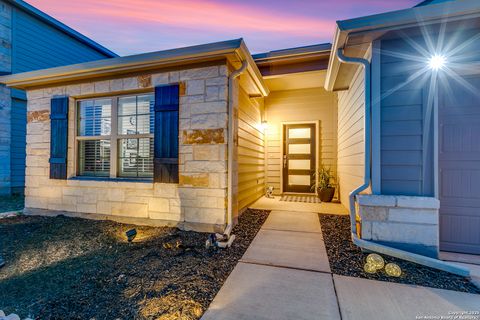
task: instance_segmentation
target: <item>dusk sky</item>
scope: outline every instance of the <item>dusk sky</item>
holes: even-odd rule
[[[205,1],[185,0],[83,0],[79,1],[65,0],[26,0],[31,4],[63,22],[117,53],[121,55],[126,55],[167,49],[243,37],[252,53],[332,41],[335,21],[411,7],[421,0],[232,0],[209,0]]]

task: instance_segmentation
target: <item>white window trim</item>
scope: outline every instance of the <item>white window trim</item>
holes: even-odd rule
[[[153,91],[147,91],[149,92],[133,93],[121,95],[103,96],[93,97],[75,100],[74,119],[74,133],[75,137],[74,156],[75,176],[80,177],[103,178],[96,176],[88,176],[80,175],[80,171],[79,150],[78,146],[80,141],[95,140],[110,140],[110,170],[109,179],[125,179],[134,180],[138,179],[143,180],[147,179],[149,180],[154,178],[152,177],[123,177],[119,176],[118,169],[119,158],[118,151],[118,141],[121,139],[134,139],[149,138],[154,139],[154,134],[140,134],[130,135],[118,134],[118,102],[121,97],[130,97],[153,94]],[[99,100],[101,99],[111,99],[111,134],[106,136],[78,136],[78,123],[79,119],[78,112],[81,101]]]

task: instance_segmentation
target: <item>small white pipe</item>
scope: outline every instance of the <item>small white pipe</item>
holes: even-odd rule
[[[234,103],[233,96],[234,80],[238,77],[245,71],[248,66],[248,62],[244,60],[241,67],[230,74],[228,82],[228,155],[227,174],[228,186],[227,197],[228,199],[227,204],[226,227],[224,231],[224,234],[228,240],[230,237],[231,232],[233,228],[233,165],[234,159],[233,155],[235,146],[234,145],[234,135],[235,131],[234,120]]]
[[[362,65],[365,73],[365,104],[364,127],[365,160],[364,171],[364,183],[349,194],[349,202],[351,226],[351,230],[352,242],[361,248],[368,250],[373,251],[430,267],[459,275],[467,277],[470,275],[470,270],[466,268],[450,263],[405,251],[397,249],[370,241],[360,239],[357,233],[356,220],[356,210],[355,206],[356,196],[369,187],[371,182],[371,140],[372,136],[371,103],[371,69],[370,62],[362,58],[350,57],[344,56],[343,49],[339,49],[336,53],[339,60],[344,63]]]

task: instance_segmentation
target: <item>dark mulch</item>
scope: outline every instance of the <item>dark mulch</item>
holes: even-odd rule
[[[124,234],[131,226],[108,221],[96,221],[63,217],[42,217],[22,216],[0,219],[0,253],[7,263],[0,271],[0,309],[7,314],[14,312],[23,317],[29,316],[42,319],[199,319],[253,239],[268,215],[268,211],[248,210],[240,218],[239,223],[233,230],[237,238],[231,249],[205,249],[207,234],[181,231],[173,228],[136,227],[138,235],[133,243],[126,243]]]
[[[328,215],[320,214],[320,221],[321,225],[331,269],[334,274],[384,281],[416,285],[473,293],[480,293],[480,290],[466,278],[406,261],[386,256],[383,256],[386,262],[393,262],[398,264],[402,270],[402,276],[398,278],[390,277],[382,270],[374,274],[370,274],[363,271],[363,267],[368,253],[364,253],[361,249],[352,243],[350,233],[350,223],[349,216]]]
[[[0,213],[4,212],[17,211],[23,210],[24,206],[24,196],[16,195],[14,196],[0,196]]]

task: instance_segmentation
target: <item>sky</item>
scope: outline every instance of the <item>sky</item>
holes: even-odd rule
[[[29,3],[120,55],[129,55],[239,38],[244,38],[251,52],[256,53],[280,49],[328,42],[332,41],[336,21],[411,7],[422,0],[169,0],[27,0]]]

